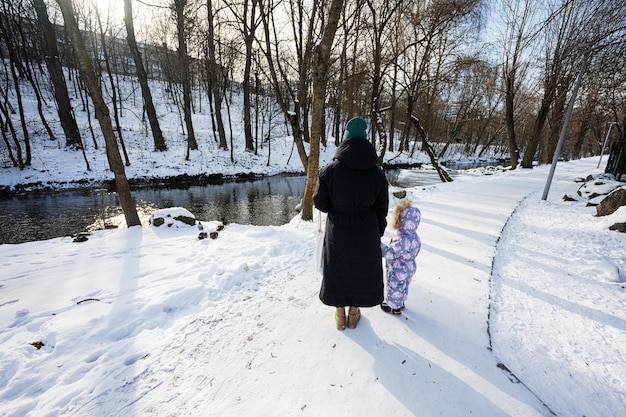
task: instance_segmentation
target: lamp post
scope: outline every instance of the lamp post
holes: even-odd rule
[[[554,155],[552,163],[541,200],[547,200],[548,195],[551,183],[565,137],[566,132],[577,95],[586,68],[590,53],[588,50],[584,55],[580,71],[578,75],[566,116],[561,132],[559,140]]]
[[[612,128],[617,122],[609,122],[609,129],[608,129],[606,137],[601,150],[600,157],[597,167],[598,169],[600,166],[601,162],[604,151]]]

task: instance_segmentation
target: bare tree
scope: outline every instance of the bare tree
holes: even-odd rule
[[[330,126],[330,131],[334,137],[335,146],[339,145],[346,120],[358,115],[367,119],[371,114],[371,88],[370,71],[371,65],[369,52],[364,52],[373,42],[367,31],[370,17],[366,2],[346,2],[342,10],[342,14],[336,37],[336,58],[331,59],[328,77],[328,96],[329,110],[333,117]],[[372,137],[376,139],[376,127],[372,126]],[[324,146],[328,145],[324,135],[321,142]]]
[[[301,0],[288,0],[287,5],[287,14],[290,18],[291,40],[295,56],[287,53],[282,44],[285,40],[284,35],[277,27],[281,24],[279,17],[285,14],[274,12],[280,3],[276,3],[272,0],[265,0],[260,10],[264,36],[261,49],[267,63],[266,77],[270,80],[277,102],[290,126],[292,136],[305,172],[308,170],[308,157],[304,143],[309,141],[308,122],[308,108],[311,79],[310,73],[312,51],[319,32],[321,4],[319,0],[314,1],[312,6],[309,10]]]
[[[410,119],[413,124],[418,132],[422,140],[423,149],[425,149],[433,163],[433,166],[438,174],[442,182],[452,182],[453,180],[445,169],[440,166],[437,162],[437,158],[434,151],[432,146],[428,140],[428,135],[422,126],[418,118],[414,116],[411,116]]]
[[[3,2],[2,11],[3,12],[0,16],[0,32],[5,41],[5,45],[8,51],[9,59],[7,74],[10,73],[17,103],[24,144],[25,158],[22,160],[21,146],[16,139],[16,145],[19,150],[18,155],[20,168],[31,165],[32,156],[30,142],[30,137],[26,122],[26,116],[20,83],[20,79],[25,76],[25,71],[22,65],[17,44],[14,36],[12,36],[13,31],[10,25],[10,18],[19,16],[17,12],[9,9],[9,4]],[[5,93],[5,101],[8,105],[8,94]],[[7,65],[3,63],[6,69]]]
[[[32,26],[31,22],[34,20],[30,10],[23,1],[14,1],[9,15],[2,26],[9,29],[9,33],[4,33],[5,40],[8,47],[10,59],[12,60],[12,65],[16,66],[20,79],[26,79],[31,86],[37,102],[37,110],[41,122],[48,135],[51,140],[56,140],[56,136],[50,127],[44,112],[45,99],[42,94],[40,84],[37,78],[36,64],[40,69],[39,62],[31,58],[38,53],[36,46],[36,34],[30,35]],[[6,12],[6,5],[4,8]]]
[[[378,147],[379,153],[379,165],[382,165],[383,160],[388,143],[387,134],[383,121],[383,116],[381,108],[381,101],[383,100],[382,87],[382,81],[384,73],[386,72],[387,64],[383,62],[383,55],[385,50],[391,50],[389,43],[394,40],[391,38],[386,38],[387,42],[385,42],[385,35],[389,34],[387,29],[389,24],[394,22],[394,18],[397,10],[405,3],[405,0],[385,1],[381,3],[373,0],[366,0],[371,17],[369,20],[371,24],[372,53],[373,57],[372,62],[371,77],[372,81],[371,88],[371,97],[370,124],[373,128],[371,133],[374,144],[376,147],[374,132],[378,133],[380,143]],[[390,61],[395,63],[395,57]]]
[[[586,53],[590,54],[591,59],[610,44],[624,42],[626,3],[622,0],[569,0],[556,3],[551,14],[547,18],[544,24],[545,48],[546,52],[543,76],[543,92],[540,106],[535,121],[532,134],[522,162],[523,167],[530,167],[540,148],[540,162],[547,163],[552,159],[565,111],[566,104],[581,65],[582,58]],[[547,121],[551,122],[550,131],[546,134],[544,128]],[[544,139],[543,148],[539,146]]]
[[[192,119],[191,98],[191,82],[189,74],[189,58],[187,42],[187,26],[188,0],[172,0],[171,7],[176,21],[178,50],[178,74],[182,85],[183,95],[183,107],[185,124],[187,129],[187,147],[186,160],[190,159],[190,150],[194,150],[198,149],[198,145],[195,136]]]
[[[57,36],[53,26],[49,19],[47,8],[43,0],[32,0],[34,8],[37,14],[41,32],[41,43],[44,55],[44,58],[52,86],[58,114],[61,125],[66,137],[66,146],[83,146],[79,128],[76,122],[73,112],[65,78],[59,57],[57,42]]]
[[[110,167],[114,174],[121,205],[124,213],[126,222],[128,227],[141,225],[131,193],[121,156],[119,151],[108,108],[103,98],[95,71],[86,49],[83,37],[76,21],[75,14],[71,0],[56,0],[60,7],[66,27],[71,37],[75,53],[80,67],[81,75],[86,83],[95,108],[96,116],[105,140],[108,160]]]
[[[566,62],[572,53],[572,46],[573,24],[571,8],[563,8],[561,13],[556,14],[549,19],[549,24],[545,26],[544,34],[545,40],[545,67],[543,73],[543,94],[533,127],[532,133],[527,145],[522,162],[522,167],[531,169],[543,134],[543,130],[551,108],[555,102],[559,93],[563,95],[567,92],[573,79],[571,71],[571,64]],[[561,102],[564,103],[565,96],[561,96]],[[544,159],[547,163],[548,156],[544,154]]]
[[[462,39],[469,38],[470,34],[462,29],[474,20],[480,24],[480,0],[469,0],[451,3],[442,0],[433,2],[427,6],[420,4],[414,6],[407,15],[407,23],[404,37],[397,39],[404,44],[404,52],[399,57],[396,69],[402,73],[401,83],[403,91],[406,120],[400,143],[400,149],[408,149],[410,128],[418,128],[412,120],[416,118],[424,132],[429,135],[435,131],[440,121],[443,108],[441,93],[451,75],[456,69],[453,63],[459,60],[457,56],[461,54]],[[439,162],[431,157],[431,162],[434,166]],[[419,143],[425,144],[423,140]]]
[[[154,142],[154,147],[155,151],[165,151],[167,148],[158,119],[152,97],[152,94],[148,83],[148,79],[141,54],[136,41],[133,19],[132,4],[132,0],[124,0],[124,19],[126,30],[126,37],[135,65],[137,77],[141,88],[144,106],[151,129]]]
[[[317,186],[317,180],[319,164],[320,141],[324,125],[324,113],[326,94],[326,87],[331,49],[340,18],[344,0],[332,0],[329,9],[321,40],[314,49],[312,63],[312,89],[311,134],[310,151],[307,172],[305,189],[302,206],[302,220],[313,220],[313,195]]]
[[[532,21],[535,4],[532,0],[515,0],[513,1],[503,1],[501,5],[504,23],[504,34],[502,66],[502,74],[505,103],[504,109],[505,113],[505,122],[508,140],[509,153],[511,161],[511,168],[516,170],[519,159],[519,147],[517,142],[515,124],[516,97],[528,65],[523,60],[523,56],[529,45],[529,32]]]
[[[477,144],[489,124],[495,111],[495,104],[490,102],[493,98],[493,91],[489,92],[491,86],[493,89],[494,76],[497,72],[485,62],[476,57],[462,57],[452,64],[452,70],[442,90],[441,95],[444,102],[443,126],[439,129],[445,128],[445,133],[439,133],[446,136],[445,144],[438,154],[438,158],[443,158],[450,145],[454,143],[463,143],[466,152],[470,151],[474,127],[478,134]]]
[[[207,37],[206,42],[209,85],[210,93],[212,97],[212,101],[215,107],[215,122],[219,139],[219,149],[228,149],[221,108],[223,100],[224,76],[221,66],[218,65],[215,46],[217,42],[215,30],[215,22],[217,14],[213,8],[213,0],[207,0]]]
[[[595,78],[592,83],[595,87],[592,91],[584,95],[586,101],[597,103],[595,109],[599,114],[594,119],[593,129],[597,138],[596,148],[594,154],[599,154],[603,145],[610,123],[614,125],[607,145],[626,146],[626,73],[623,69],[623,58],[626,54],[626,42],[620,41],[619,33],[616,42],[612,42],[600,51],[588,72],[589,76]],[[593,100],[586,99],[591,94],[595,95]]]
[[[245,142],[245,146],[246,150],[254,150],[254,143],[252,131],[251,116],[252,107],[251,100],[251,93],[253,82],[252,76],[253,48],[256,38],[256,32],[261,23],[258,14],[261,0],[240,0],[237,2],[231,0],[225,3],[235,18],[236,27],[243,39],[244,47],[244,72],[242,81],[243,99],[243,115]]]
[[[9,79],[6,60],[1,60],[4,72],[3,88],[0,88],[0,113],[2,113],[4,120],[0,117],[0,129],[10,157],[14,167],[25,168],[22,148],[16,131],[11,119],[11,114],[15,112],[9,100],[7,92],[9,89]],[[11,141],[7,135],[9,131],[15,147],[15,156],[11,146]]]
[[[111,101],[113,108],[113,115],[115,123],[115,128],[118,140],[122,149],[126,166],[130,166],[130,161],[123,136],[120,118],[121,103],[118,104],[118,85],[116,85],[113,74],[114,70],[111,64],[111,58],[107,44],[107,40],[99,11],[96,7],[95,12],[96,21],[98,28],[102,58],[104,61],[106,72],[111,90]]]

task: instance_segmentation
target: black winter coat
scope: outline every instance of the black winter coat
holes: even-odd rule
[[[386,219],[388,208],[388,183],[384,174],[376,165],[378,158],[373,146],[366,139],[354,138],[343,142],[337,149],[333,161],[321,170],[319,176],[318,188],[314,197],[314,202],[317,209],[328,214],[325,232],[323,279],[319,297],[324,304],[332,306],[352,306],[369,307],[379,304],[383,301],[383,275],[380,239],[384,232],[387,224]]]

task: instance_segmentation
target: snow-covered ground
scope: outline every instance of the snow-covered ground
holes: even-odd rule
[[[158,228],[149,226],[98,231],[79,244],[69,237],[0,247],[0,416],[317,416],[617,416],[626,409],[626,236],[607,229],[610,224],[626,221],[626,207],[605,218],[598,218],[584,197],[577,197],[575,178],[599,173],[597,158],[559,164],[547,202],[540,199],[549,168],[509,171],[466,171],[450,183],[406,189],[409,198],[423,211],[419,232],[423,243],[405,312],[401,317],[387,315],[377,308],[365,309],[357,330],[336,331],[332,308],[322,305],[317,296],[321,278],[313,266],[316,222],[303,222],[297,216],[286,226],[226,225],[216,239],[199,239],[199,227],[179,224]],[[253,173],[267,175],[304,171],[292,141],[282,125],[273,126],[271,144],[260,144],[258,154],[244,150],[238,98],[232,102],[233,152],[216,149],[206,103],[195,102],[194,125],[200,148],[185,159],[185,139],[177,109],[170,103],[164,83],[151,86],[169,151],[153,152],[145,121],[141,120],[141,99],[132,83],[123,83],[125,101],[121,122],[131,165],[125,168],[129,179],[220,174],[228,176]],[[95,150],[84,111],[75,109],[86,147],[87,168],[82,152],[66,150],[62,140],[50,141],[41,128],[34,99],[23,90],[33,151],[32,165],[22,170],[12,167],[5,144],[0,144],[0,190],[96,186],[111,178],[101,137]],[[398,163],[428,163],[425,153],[417,152],[413,158],[388,152],[384,161]],[[63,137],[50,103],[44,109],[56,135]],[[218,227],[217,219],[199,219],[208,234]],[[321,165],[331,160],[335,147],[321,148]],[[452,152],[445,159],[467,159]],[[562,201],[565,193],[579,201]]]
[[[423,211],[419,234],[424,242],[404,315],[389,316],[377,308],[365,309],[357,329],[335,330],[332,308],[322,305],[317,296],[321,278],[313,266],[316,222],[293,221],[283,226],[226,225],[216,239],[200,239],[198,226],[142,227],[94,232],[84,243],[65,238],[0,247],[0,416],[427,416],[618,416],[626,410],[626,235],[607,229],[613,223],[626,221],[626,207],[603,219],[584,200],[564,202],[563,195],[577,196],[575,178],[597,173],[597,158],[559,163],[547,202],[540,199],[547,175],[547,167],[482,175],[477,170],[460,176],[452,183],[407,189],[408,197]],[[219,222],[200,218],[205,232],[215,231]],[[383,239],[389,240],[395,231],[388,229]]]

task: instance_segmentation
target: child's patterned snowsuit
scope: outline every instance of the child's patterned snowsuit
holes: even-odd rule
[[[419,209],[410,205],[402,212],[402,225],[395,236],[391,240],[389,246],[381,242],[382,256],[387,260],[387,281],[386,285],[387,289],[387,305],[394,309],[398,309],[402,307],[408,295],[408,287],[412,278],[416,271],[416,263],[415,259],[419,252],[421,247],[421,242],[416,232],[421,219],[421,213]]]

